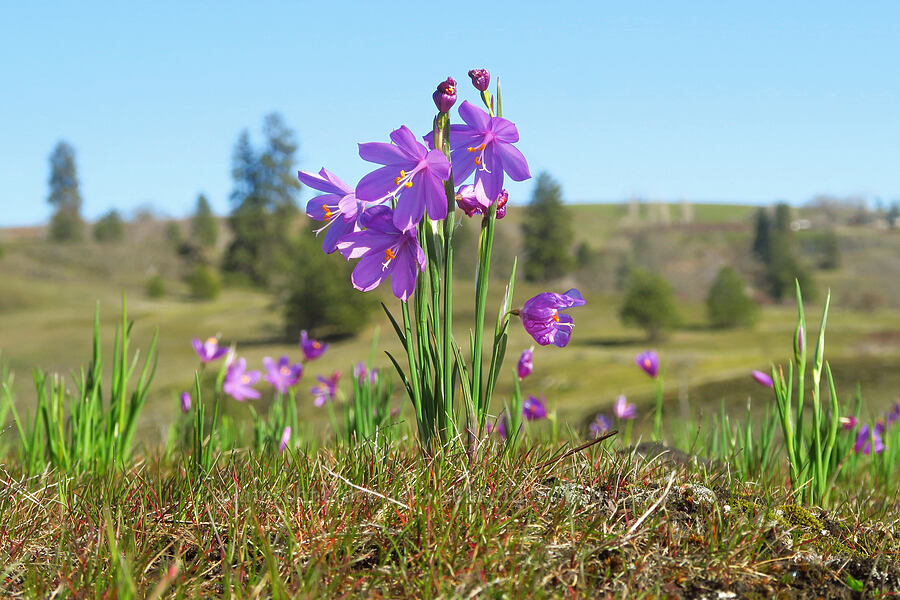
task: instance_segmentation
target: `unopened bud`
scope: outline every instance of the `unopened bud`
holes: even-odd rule
[[[480,91],[486,91],[490,82],[490,74],[488,70],[484,69],[473,69],[468,72],[468,74],[472,81],[473,86]]]
[[[187,392],[183,392],[180,397],[181,407],[182,412],[185,413],[189,412],[191,408],[191,395]]]
[[[438,85],[433,95],[433,100],[440,113],[448,113],[457,100],[456,89],[456,83],[453,78],[449,77]]]
[[[496,218],[501,219],[505,217],[506,211],[506,205],[508,201],[508,194],[506,190],[501,190],[497,200]]]

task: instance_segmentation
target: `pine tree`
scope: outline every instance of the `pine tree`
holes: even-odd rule
[[[524,262],[523,266],[526,279],[530,281],[544,281],[564,276],[574,269],[574,259],[570,250],[573,234],[570,215],[563,203],[561,186],[545,171],[538,176],[536,186],[528,209],[522,223]]]
[[[765,208],[757,209],[755,225],[755,235],[752,249],[755,257],[762,262],[768,262],[771,248],[772,226],[767,212]]]
[[[50,239],[57,241],[74,241],[82,238],[84,224],[80,212],[82,201],[79,188],[74,148],[65,141],[59,141],[55,147],[49,158],[50,166],[50,174],[49,183],[50,191],[47,202],[56,209],[51,219],[49,233]]]
[[[218,238],[218,224],[205,195],[201,193],[198,197],[195,211],[191,221],[191,231],[193,239],[202,246],[208,248],[214,247]]]

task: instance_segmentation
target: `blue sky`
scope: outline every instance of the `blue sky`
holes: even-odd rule
[[[820,193],[900,199],[900,80],[896,72],[900,3],[779,2],[737,3],[709,2],[538,2],[443,3],[333,2],[224,2],[6,2],[0,12],[0,225],[35,224],[47,220],[47,158],[57,140],[66,139],[76,148],[86,217],[94,218],[115,206],[127,214],[143,204],[167,215],[187,215],[202,190],[220,214],[228,210],[231,150],[240,131],[248,127],[258,143],[263,115],[277,109],[298,135],[300,168],[313,171],[324,165],[349,182],[364,175],[368,166],[357,157],[355,142],[384,140],[399,124],[426,131],[434,112],[429,94],[447,74],[459,80],[460,98],[477,99],[465,74],[470,67],[485,66],[502,79],[505,115],[519,125],[521,148],[535,173],[545,169],[561,182],[568,201],[608,201],[638,195],[646,198],[767,202],[780,198],[799,204]],[[528,182],[509,186],[513,203],[527,201],[532,185]]]

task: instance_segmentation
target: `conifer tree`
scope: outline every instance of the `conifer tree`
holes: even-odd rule
[[[201,193],[198,197],[195,211],[191,221],[191,231],[193,239],[202,246],[208,248],[214,247],[218,238],[218,224],[205,195]]]
[[[544,281],[564,276],[574,269],[574,258],[571,252],[573,232],[570,214],[563,203],[561,186],[545,171],[538,176],[533,196],[524,216],[522,225],[524,260],[523,268],[526,279],[530,281]]]
[[[50,239],[57,241],[74,241],[82,238],[84,225],[80,212],[82,201],[77,173],[74,148],[65,141],[59,141],[55,147],[49,158],[50,168],[48,203],[54,207],[54,213],[51,219],[49,234]]]

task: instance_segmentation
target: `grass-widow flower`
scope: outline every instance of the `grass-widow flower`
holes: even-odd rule
[[[873,452],[876,454],[883,452],[885,448],[882,437],[882,433],[877,426],[871,429],[869,425],[865,424],[859,430],[854,448],[855,453],[871,454]]]
[[[352,273],[351,282],[355,288],[362,291],[369,291],[379,286],[387,277],[392,276],[392,290],[395,296],[405,302],[414,291],[418,272],[424,271],[426,263],[425,253],[418,242],[415,227],[404,230],[397,226],[391,210],[388,206],[374,206],[361,215],[359,221],[364,230],[348,234],[339,245],[342,252],[355,252],[361,258]]]
[[[505,412],[494,424],[488,423],[486,429],[488,434],[495,433],[504,440],[507,436],[507,416]]]
[[[468,75],[471,79],[473,86],[480,91],[486,91],[490,82],[490,72],[486,69],[472,69],[468,71]]]
[[[290,426],[286,426],[283,431],[280,442],[279,447],[279,452],[284,452],[288,445],[290,441],[292,430]]]
[[[258,399],[261,393],[252,387],[261,377],[260,371],[247,371],[246,366],[246,360],[243,358],[238,358],[228,367],[223,384],[223,391],[237,401],[245,401],[248,399]]]
[[[523,402],[522,407],[522,416],[528,421],[544,419],[548,416],[545,398],[538,398],[530,394]]]
[[[632,403],[628,403],[625,395],[619,395],[614,404],[614,413],[619,420],[630,420],[636,418],[636,406]]]
[[[337,392],[337,383],[340,377],[340,372],[334,372],[331,376],[327,378],[321,375],[317,376],[318,384],[309,389],[314,396],[314,406],[319,407],[323,406],[328,402],[333,400]]]
[[[185,391],[181,394],[180,399],[180,405],[182,413],[186,413],[190,411],[192,403],[190,393]]]
[[[306,361],[310,361],[316,359],[324,353],[328,346],[328,344],[309,338],[308,334],[306,330],[301,330],[300,347],[304,355]]]
[[[521,317],[525,330],[541,345],[553,344],[559,347],[564,347],[568,344],[574,326],[574,322],[571,316],[560,311],[567,308],[583,306],[585,301],[578,290],[573,288],[562,294],[547,292],[541,293],[525,302],[524,306],[513,313]]]
[[[505,217],[506,213],[506,207],[508,200],[508,193],[504,188],[500,193],[497,199],[496,218],[501,219]]]
[[[192,344],[201,362],[206,363],[219,359],[228,352],[228,348],[219,346],[219,342],[218,337],[208,337],[205,341],[195,338],[192,339]]]
[[[847,431],[854,429],[857,425],[858,421],[856,417],[851,415],[851,416],[840,417],[839,421],[843,429]]]
[[[500,117],[494,117],[465,100],[459,108],[459,114],[466,124],[451,125],[450,130],[451,159],[456,180],[462,182],[475,172],[475,190],[482,202],[486,201],[488,205],[496,201],[503,188],[504,173],[509,175],[514,181],[523,181],[531,177],[527,161],[520,151],[512,145],[520,140],[517,128],[511,121]]]
[[[532,348],[526,349],[522,351],[520,358],[517,364],[517,373],[520,380],[530,375],[533,369],[533,346]]]
[[[355,190],[333,174],[322,167],[318,175],[298,170],[298,177],[300,181],[311,188],[325,193],[313,197],[306,205],[306,214],[311,219],[324,222],[324,226],[316,231],[316,235],[327,228],[322,247],[325,253],[333,253],[337,248],[337,243],[344,235],[358,229],[356,222],[358,215],[363,209],[362,204],[356,199]]]
[[[485,200],[484,205],[475,192],[475,186],[471,184],[467,184],[460,187],[457,192],[455,198],[457,204],[464,212],[466,216],[471,217],[477,214],[484,214],[490,204]]]
[[[637,355],[635,359],[636,364],[647,373],[650,377],[655,378],[658,376],[659,368],[659,362],[657,352],[653,350],[647,350]]]
[[[397,204],[392,216],[396,230],[404,231],[413,228],[422,218],[427,208],[429,218],[437,220],[444,219],[447,214],[447,200],[442,183],[450,177],[450,162],[441,151],[427,148],[419,142],[407,127],[403,126],[389,134],[393,143],[359,143],[359,154],[364,160],[385,166],[379,168],[363,177],[357,185],[356,195],[361,201],[381,203],[392,197],[397,198]]]
[[[590,432],[593,438],[599,437],[611,429],[608,419],[602,414],[597,414],[590,426]]]
[[[770,375],[758,370],[753,370],[751,373],[752,378],[758,383],[763,386],[771,388],[775,385]]]
[[[448,77],[445,81],[439,83],[433,95],[433,100],[440,113],[448,113],[457,100],[456,87],[456,82],[452,77]]]
[[[264,357],[263,362],[266,372],[266,381],[272,385],[279,393],[283,394],[287,393],[288,389],[296,385],[301,379],[303,367],[300,363],[291,364],[288,356],[281,356],[277,363],[270,357]]]

